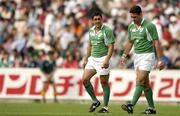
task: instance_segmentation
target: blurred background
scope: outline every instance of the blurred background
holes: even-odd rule
[[[122,67],[119,62],[125,45],[127,40],[127,27],[131,20],[128,11],[131,6],[138,3],[142,8],[144,17],[152,21],[156,25],[161,43],[162,44],[165,56],[163,58],[167,69],[180,69],[180,4],[179,0],[0,0],[0,67],[21,67],[28,68],[39,67],[39,62],[48,56],[49,51],[54,51],[53,53],[55,57],[56,64],[58,68],[76,68],[74,69],[82,68],[82,61],[83,57],[86,53],[86,48],[88,41],[88,29],[92,26],[90,16],[95,9],[104,13],[104,22],[113,29],[116,39],[115,50],[112,58],[113,60],[113,68],[133,69],[132,57],[130,56],[126,66]]]

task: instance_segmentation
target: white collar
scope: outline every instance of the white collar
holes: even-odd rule
[[[145,19],[143,18],[140,24],[140,27],[142,25]],[[132,24],[135,24],[133,20]]]
[[[101,29],[106,25],[102,24]],[[94,31],[95,27],[95,26],[93,26],[92,28]]]

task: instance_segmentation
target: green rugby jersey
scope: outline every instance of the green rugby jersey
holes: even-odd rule
[[[101,29],[100,31],[96,33],[95,30],[95,26],[91,27],[89,31],[89,39],[92,45],[91,54],[91,56],[96,57],[101,57],[107,55],[108,49],[108,45],[114,42],[115,40],[115,38],[113,32],[108,26],[104,25],[103,26],[102,24]]]
[[[155,25],[149,21],[143,19],[141,23],[141,24],[142,25],[137,28],[135,24],[134,23],[133,21],[128,27],[128,38],[132,41],[134,42],[134,52],[138,54],[141,53],[150,53],[154,52],[153,41],[154,40],[158,39],[158,35]]]

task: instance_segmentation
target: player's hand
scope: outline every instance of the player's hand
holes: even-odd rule
[[[121,57],[120,62],[120,63],[123,67],[126,63],[127,58],[125,57]]]
[[[157,62],[156,69],[157,67],[160,71],[161,70],[165,68],[165,66],[164,62],[160,60],[160,61]]]
[[[107,60],[105,60],[102,65],[101,68],[105,68],[105,69],[109,67],[109,61]]]

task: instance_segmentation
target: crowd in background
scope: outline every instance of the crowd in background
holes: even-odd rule
[[[113,62],[111,67],[115,68],[133,68],[133,57],[131,53],[125,67],[120,66],[120,59],[127,40],[127,29],[128,25],[131,21],[129,14],[129,9],[133,4],[138,4],[142,7],[144,18],[151,20],[156,25],[161,43],[163,47],[164,55],[163,60],[166,64],[166,69],[180,69],[180,4],[179,0],[0,0],[0,67],[38,67],[40,62],[52,55],[58,68],[82,68],[82,63],[83,57],[86,53],[86,49],[88,42],[88,30],[92,25],[90,18],[91,15],[94,10],[98,10],[104,13],[103,17],[105,24],[109,25],[113,30],[116,38],[115,49],[112,58]]]

